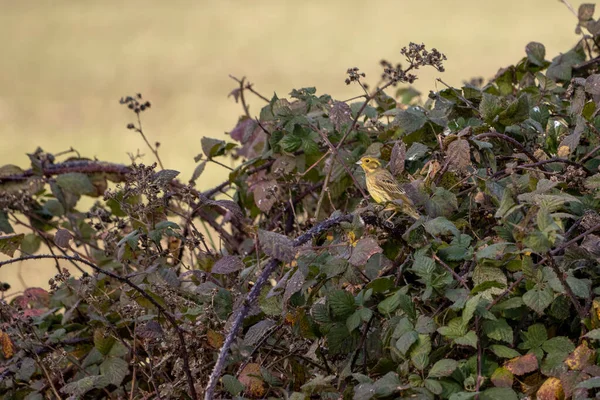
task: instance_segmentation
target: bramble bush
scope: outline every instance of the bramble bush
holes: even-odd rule
[[[389,398],[447,399],[592,398],[600,393],[599,343],[600,337],[600,115],[600,20],[593,19],[594,5],[584,4],[579,8],[577,30],[581,38],[574,48],[548,61],[542,43],[528,43],[525,58],[499,72],[488,84],[479,79],[424,96],[408,86],[421,66],[443,71],[444,54],[414,43],[402,49],[402,65],[382,61],[382,77],[371,90],[359,68],[349,68],[347,80],[364,94],[348,101],[338,101],[309,87],[291,91],[289,98],[266,98],[243,78],[231,94],[244,110],[228,141],[203,137],[193,176],[187,181],[162,165],[157,145],[152,145],[142,129],[141,116],[152,105],[139,95],[122,98],[136,119],[126,127],[144,139],[158,162],[148,167],[134,157],[128,166],[37,150],[29,155],[31,166],[27,171],[11,164],[0,168],[0,251],[11,257],[0,266],[25,260],[54,259],[58,275],[50,281],[50,290],[31,288],[0,303],[0,393],[4,399],[84,398],[202,398],[374,399]],[[365,154],[383,159],[423,215],[418,221],[401,214],[388,221],[389,213],[368,199],[362,170],[354,163]],[[238,161],[226,181],[211,190],[197,191],[206,163],[228,164],[230,157]],[[265,102],[258,117],[250,115],[248,97]],[[62,268],[66,262],[82,272],[75,277]],[[80,199],[95,199],[84,209]]]

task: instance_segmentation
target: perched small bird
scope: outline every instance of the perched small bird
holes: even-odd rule
[[[419,219],[420,215],[414,206],[413,202],[408,198],[405,192],[399,185],[395,178],[387,169],[382,167],[381,163],[378,159],[371,157],[362,157],[356,164],[360,165],[365,172],[367,189],[374,200],[378,203],[389,203],[386,209],[400,210],[414,219]],[[395,212],[388,220],[392,218],[397,213]]]

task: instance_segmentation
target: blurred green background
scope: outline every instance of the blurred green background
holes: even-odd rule
[[[381,72],[379,60],[402,61],[398,51],[411,41],[437,48],[448,56],[445,74],[429,69],[420,70],[416,87],[425,93],[444,88],[434,80],[439,77],[452,86],[474,77],[491,78],[500,67],[513,64],[525,55],[524,46],[532,40],[546,44],[547,60],[571,48],[579,38],[574,32],[576,18],[560,0],[461,0],[379,1],[370,3],[356,0],[252,1],[157,1],[153,0],[103,1],[0,1],[0,37],[2,53],[0,64],[0,165],[11,163],[28,168],[27,152],[33,152],[38,146],[53,154],[74,147],[83,156],[121,163],[130,162],[126,152],[146,154],[144,162],[154,161],[139,135],[124,128],[135,116],[117,101],[122,96],[141,92],[153,107],[142,115],[144,128],[151,142],[161,141],[160,155],[167,168],[180,170],[186,182],[194,168],[193,157],[200,152],[201,136],[221,137],[234,127],[242,108],[227,94],[238,85],[227,76],[247,77],[263,95],[270,98],[275,91],[282,98],[294,88],[316,86],[319,94],[327,93],[341,100],[362,94],[357,85],[345,86],[346,68],[357,67],[367,74],[367,82],[376,83]],[[0,268],[0,279],[11,283],[14,290],[22,287],[14,275],[19,271],[27,286],[44,286],[55,271],[49,264],[17,264]],[[227,173],[222,167],[210,165],[198,182],[201,190],[224,180]],[[256,115],[264,103],[249,94],[250,112]],[[570,1],[575,9],[584,1]]]

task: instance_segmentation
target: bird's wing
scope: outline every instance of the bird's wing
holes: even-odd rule
[[[406,195],[405,191],[403,190],[390,172],[386,170],[382,170],[378,178],[378,182],[386,192],[388,192],[394,200],[400,200],[408,205],[412,205],[413,203]]]
[[[405,193],[403,189],[399,186],[397,182],[391,174],[386,170],[382,170],[377,178],[377,182],[382,186],[382,189],[386,190],[388,193],[393,194],[393,197],[396,197],[396,195],[404,195]]]

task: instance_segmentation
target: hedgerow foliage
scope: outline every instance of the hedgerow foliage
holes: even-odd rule
[[[594,397],[600,387],[598,345],[600,338],[600,235],[600,120],[599,21],[593,19],[593,5],[582,5],[577,30],[583,37],[573,49],[548,61],[542,43],[529,43],[524,58],[499,72],[489,83],[476,81],[423,96],[403,83],[413,83],[418,67],[443,68],[444,54],[412,43],[401,51],[403,64],[382,63],[383,75],[372,91],[358,68],[349,69],[347,81],[365,94],[343,102],[309,88],[293,90],[288,98],[265,98],[242,78],[232,94],[245,111],[227,141],[203,138],[193,177],[177,180],[178,172],[162,167],[157,146],[149,145],[139,118],[151,105],[139,95],[122,99],[137,119],[127,127],[142,136],[160,165],[120,165],[38,151],[28,155],[32,166],[27,171],[11,165],[0,168],[0,250],[11,258],[0,266],[22,260],[55,259],[58,274],[50,283],[50,291],[34,287],[0,304],[0,394],[6,399],[78,398],[340,398],[362,400],[376,398],[511,399],[536,395],[541,399]],[[354,163],[365,154],[383,159],[424,216],[417,221],[400,214],[388,221],[389,212],[369,201],[362,170]],[[226,165],[229,158],[238,160],[227,181],[204,193],[195,189],[208,162]],[[249,112],[249,95],[265,102],[256,118]],[[65,262],[86,271],[76,278],[61,268]],[[92,207],[81,206],[81,198],[94,198]]]

